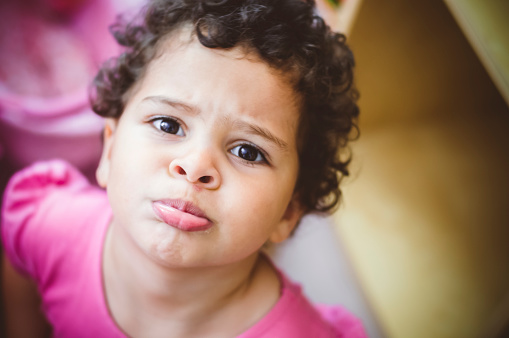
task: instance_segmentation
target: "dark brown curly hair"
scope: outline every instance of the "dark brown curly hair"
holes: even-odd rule
[[[92,107],[95,112],[104,117],[120,117],[124,109],[127,92],[140,78],[147,65],[155,56],[158,41],[185,24],[193,24],[194,34],[204,47],[228,49],[237,46],[247,47],[271,66],[291,76],[296,93],[301,97],[301,113],[298,133],[299,161],[299,174],[295,189],[297,199],[306,212],[325,212],[334,209],[338,204],[341,194],[339,184],[342,178],[348,175],[349,154],[345,154],[352,129],[358,132],[357,121],[359,110],[357,105],[358,93],[353,84],[353,73],[354,61],[352,53],[346,44],[344,35],[332,32],[322,19],[314,14],[314,0],[157,0],[151,2],[143,11],[144,17],[124,24],[121,19],[110,28],[119,44],[125,47],[125,51],[117,58],[109,61],[100,70],[93,83]]]

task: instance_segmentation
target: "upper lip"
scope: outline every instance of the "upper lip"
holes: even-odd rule
[[[198,217],[205,218],[210,220],[204,212],[197,206],[191,202],[179,199],[165,199],[161,200],[155,201],[163,204],[173,208],[193,215]]]

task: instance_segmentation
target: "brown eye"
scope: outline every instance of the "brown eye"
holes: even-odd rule
[[[246,161],[253,162],[266,162],[265,158],[261,152],[255,147],[250,145],[244,144],[245,145],[241,145],[234,147],[231,151],[231,153]]]
[[[152,123],[154,127],[160,130],[165,133],[171,134],[179,136],[184,136],[184,132],[179,122],[173,119],[167,118],[159,118],[154,120]]]

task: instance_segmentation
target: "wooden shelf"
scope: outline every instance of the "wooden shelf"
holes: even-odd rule
[[[471,0],[444,0],[455,19],[467,38],[502,95],[509,106],[509,1],[505,0],[491,0],[487,1]]]
[[[491,318],[507,293],[509,282],[509,248],[504,241],[509,235],[507,206],[509,202],[509,139],[506,134],[509,127],[509,23],[505,22],[509,6],[509,0],[436,0],[418,1],[396,0],[387,1],[363,0],[348,39],[356,60],[356,84],[360,92],[360,139],[352,145],[353,159],[350,177],[343,182],[343,205],[334,216],[338,231],[369,301],[389,337],[435,338],[458,337],[484,337]]]

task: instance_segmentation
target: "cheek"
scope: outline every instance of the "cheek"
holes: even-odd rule
[[[107,188],[107,192],[109,201],[113,211],[115,218],[125,214],[130,210],[134,194],[133,193],[133,188],[134,188],[132,184],[125,184],[130,180],[126,176],[126,172],[120,170],[111,178]]]
[[[112,149],[111,158],[113,174],[119,176],[119,179],[133,179],[129,176],[138,175],[141,167],[142,168],[148,164],[148,159],[150,159],[153,152],[152,147],[147,144],[145,144],[143,138],[138,136],[136,128],[132,128],[135,132],[119,134],[115,143]]]
[[[134,142],[126,142],[121,145],[123,146],[114,148],[112,152],[109,181],[107,190],[112,204],[117,204],[121,203],[129,205],[131,199],[135,198],[137,192],[143,184],[144,180],[143,177],[149,176],[144,172],[147,162],[144,154]]]
[[[280,220],[284,213],[287,205],[291,197],[291,193],[285,184],[278,184],[278,180],[274,179],[270,180],[266,178],[250,181],[249,183],[244,180],[235,184],[237,188],[235,193],[230,197],[232,205],[231,212],[239,217],[245,217],[246,220],[251,220],[256,223],[258,219],[267,224],[260,224],[261,227],[268,226]]]

